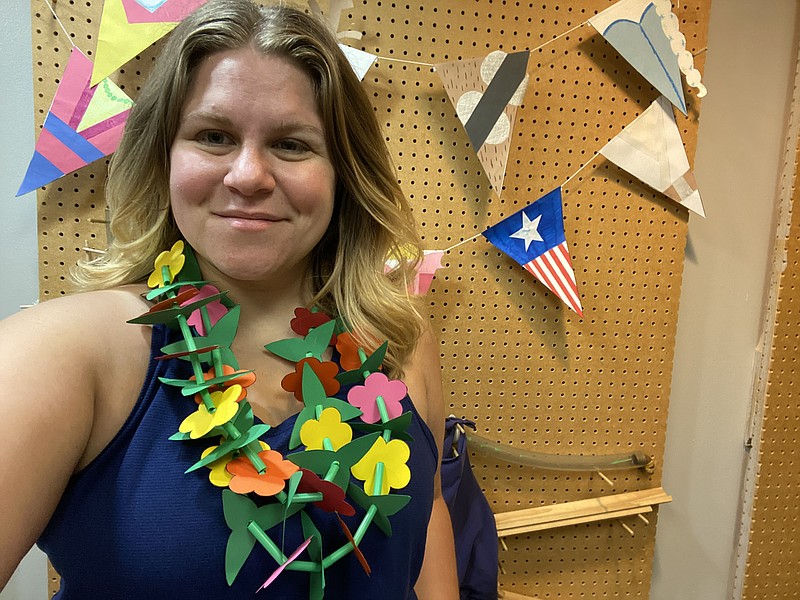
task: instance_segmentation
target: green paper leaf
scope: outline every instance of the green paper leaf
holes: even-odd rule
[[[310,419],[314,419],[316,415],[316,410],[314,406],[305,406],[298,414],[295,421],[290,438],[288,449],[292,450],[301,445],[300,431],[304,423]]]
[[[324,360],[322,356],[329,344],[335,325],[335,321],[331,320],[320,326],[312,329],[303,339],[291,338],[277,341],[263,346],[269,351],[277,356],[293,362],[298,362],[303,359],[312,356],[321,361]]]
[[[134,324],[145,324],[150,325],[170,322],[180,315],[187,317],[200,308],[222,297],[227,292],[223,292],[202,299],[185,306],[176,306],[155,312],[149,312],[127,321],[127,323]]]
[[[336,324],[335,320],[332,320],[310,330],[308,334],[304,337],[308,347],[308,351],[319,360],[323,360],[322,355],[329,346]]]
[[[307,550],[312,561],[320,565],[320,572],[310,572],[310,599],[323,598],[325,585],[324,568],[322,564],[323,556],[322,538],[319,531],[309,516],[304,511],[300,513],[301,515],[301,521],[304,539],[311,538],[312,542],[308,545]]]
[[[184,243],[184,249],[183,254],[185,258],[183,267],[176,277],[182,281],[189,280],[199,280],[203,278],[194,251],[187,243]]]
[[[268,351],[277,356],[296,363],[306,357],[306,345],[304,339],[291,338],[273,342],[264,346]]]
[[[207,465],[224,456],[247,445],[256,440],[270,429],[270,426],[266,424],[259,424],[252,427],[239,438],[235,440],[230,438],[221,444],[213,451],[197,462],[186,470],[185,475]]]
[[[411,422],[412,414],[409,410],[399,416],[384,423],[377,423],[373,424],[367,423],[352,423],[353,428],[360,431],[373,432],[382,432],[386,429],[391,430],[393,438],[401,439],[407,442],[413,442],[413,438],[406,432]]]
[[[246,528],[232,531],[227,542],[225,557],[225,566],[226,580],[229,586],[233,584],[240,571],[253,549],[256,541]]]
[[[234,373],[228,375],[224,375],[212,378],[199,383],[195,381],[188,381],[184,380],[182,395],[189,396],[196,394],[204,389],[208,389],[212,387],[217,386],[246,374],[252,373],[253,371],[249,371]],[[164,383],[169,383],[163,379],[160,378],[158,379]],[[172,381],[181,381],[179,380],[169,380]]]
[[[217,345],[221,348],[230,348],[235,338],[238,328],[240,312],[240,307],[237,305],[229,310],[207,333],[206,338],[198,338],[204,340],[203,346]]]
[[[289,481],[288,481],[286,501],[287,506],[291,506],[293,503],[294,497],[297,490],[303,474],[302,471],[298,471],[291,475]]]
[[[303,364],[302,381],[302,395],[305,406],[313,405],[315,406],[319,404],[327,397],[323,386],[321,382],[311,366],[307,363]]]
[[[334,461],[339,461],[340,465],[337,473],[332,481],[345,491],[350,481],[350,469],[355,464],[369,451],[380,434],[376,433],[359,437],[335,451],[323,450],[308,450],[288,455],[286,458],[298,466],[309,469],[323,478]]]
[[[174,292],[185,286],[191,286],[199,289],[200,288],[208,283],[208,282],[202,280],[188,281],[177,281],[177,280],[172,283],[162,287],[154,288],[148,292],[145,296],[147,300],[151,301],[163,295],[166,295],[171,292]]]
[[[246,529],[249,522],[255,519],[258,508],[254,502],[244,495],[237,494],[229,489],[222,490],[223,510],[225,521],[229,528],[234,531]]]
[[[371,373],[379,371],[385,357],[386,352],[388,348],[388,341],[385,341],[377,350],[366,359],[360,368],[338,374],[335,378],[343,385],[353,384],[362,382],[365,379],[364,374],[365,371]]]
[[[377,511],[373,520],[378,527],[390,538],[392,534],[391,524],[388,518],[398,512],[407,505],[411,498],[410,496],[397,494],[374,496],[367,495],[359,486],[354,483],[350,483],[347,491],[349,496],[360,506],[365,510],[374,505]]]

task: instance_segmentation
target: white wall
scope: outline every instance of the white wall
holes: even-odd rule
[[[797,0],[712,0],[708,57],[703,78],[710,92],[703,102],[695,169],[708,219],[690,218],[668,424],[663,486],[675,499],[660,509],[651,600],[728,600],[730,596],[751,388],[755,350],[758,345],[769,258],[774,236],[773,217],[796,54]]]
[[[4,1],[0,16],[0,80],[2,87],[0,106],[0,118],[3,124],[4,142],[0,147],[0,251],[0,276],[4,284],[0,299],[0,319],[17,311],[21,305],[34,303],[38,295],[37,243],[36,230],[36,199],[33,193],[20,198],[14,197],[21,182],[34,145],[30,7],[29,0]],[[43,600],[47,597],[46,564],[44,555],[35,548],[23,562],[11,580],[0,594],[0,600]]]

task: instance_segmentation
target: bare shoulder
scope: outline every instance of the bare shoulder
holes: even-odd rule
[[[438,421],[443,411],[440,363],[440,352],[439,341],[430,325],[426,323],[418,340],[414,351],[405,370],[405,381],[409,389],[409,393],[418,411],[432,429],[439,426]]]
[[[0,480],[16,482],[0,498],[0,568],[0,587],[41,532],[52,514],[71,475],[100,451],[122,424],[135,400],[144,375],[149,354],[149,331],[124,322],[146,310],[146,305],[135,289],[123,288],[75,295],[48,301],[0,321],[0,362],[11,367],[0,370],[0,406],[0,439],[4,439],[4,450],[0,455]],[[112,391],[112,380],[120,392]]]

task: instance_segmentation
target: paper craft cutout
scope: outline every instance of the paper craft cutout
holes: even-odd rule
[[[698,96],[704,96],[706,91],[700,82],[700,73],[693,69],[693,60],[691,54],[685,50],[685,37],[679,32],[677,18],[672,14],[669,0],[622,0],[589,19],[589,23],[652,85],[686,115],[686,104],[680,75],[682,70],[687,74],[687,83],[700,89]]]
[[[105,0],[99,28],[94,68],[91,79],[92,85],[107,77],[153,43],[171,31],[182,20],[201,5],[205,4],[206,0]]]
[[[380,372],[374,372],[367,377],[363,384],[350,389],[347,396],[348,402],[362,411],[362,420],[367,423],[374,423],[399,417],[403,411],[400,401],[407,395],[407,387],[401,380],[389,380],[387,376]],[[380,413],[379,403],[383,404],[387,418],[383,420]]]
[[[286,561],[277,568],[269,577],[256,591],[257,592],[267,588],[285,569],[289,564],[296,560],[311,542],[312,538],[310,536],[288,557]]]
[[[409,284],[408,289],[409,293],[423,296],[427,294],[433,282],[436,271],[442,267],[441,261],[445,253],[443,250],[424,250],[422,259],[418,264],[414,280]],[[390,259],[386,261],[384,272],[389,273],[399,265],[398,261],[394,259]]]
[[[349,38],[361,40],[362,34],[360,31],[350,30],[339,31],[339,25],[341,17],[341,13],[346,9],[350,9],[354,6],[352,0],[329,0],[328,5],[328,12],[324,16],[321,8],[316,0],[308,0],[308,4],[311,11],[315,16],[328,22],[332,30],[336,32],[336,37],[339,39]]]
[[[526,72],[529,55],[528,51],[509,54],[496,50],[485,57],[436,65],[436,70],[465,130],[494,190],[499,194],[502,188],[510,143],[510,137],[517,107],[521,105],[527,87],[528,79]]]
[[[359,81],[363,81],[366,74],[375,61],[377,57],[376,55],[348,46],[344,44],[339,44],[339,45],[357,76]]]
[[[654,189],[663,193],[675,201],[701,216],[705,216],[701,199],[670,104],[665,97],[661,96],[650,105],[641,115],[600,150],[601,154]]]
[[[109,80],[103,79],[97,87],[90,87],[89,81],[92,70],[92,62],[77,49],[73,48],[45,120],[44,127],[36,143],[34,153],[16,196],[20,196],[31,191],[112,153],[117,149],[127,117],[133,104],[130,98]]]
[[[577,290],[577,285],[564,231],[561,192],[560,186],[526,207],[481,233],[494,245],[515,260],[560,298],[578,315],[584,316]]]

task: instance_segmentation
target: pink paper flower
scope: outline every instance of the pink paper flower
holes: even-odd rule
[[[363,385],[353,387],[348,393],[347,400],[354,406],[360,409],[363,413],[361,419],[367,423],[376,423],[382,421],[378,405],[378,397],[382,398],[389,420],[401,415],[403,411],[400,401],[407,395],[407,387],[401,380],[389,380],[387,376],[380,372],[375,372],[368,376]]]
[[[205,306],[208,312],[209,320],[212,327],[215,324],[229,311],[218,298]],[[181,305],[182,307],[202,300],[219,293],[219,290],[213,285],[207,284],[202,287],[195,296]],[[200,336],[206,336],[206,332],[200,308],[191,313],[187,321],[188,325],[194,326]],[[191,288],[191,286],[185,286],[181,288],[180,292]]]

